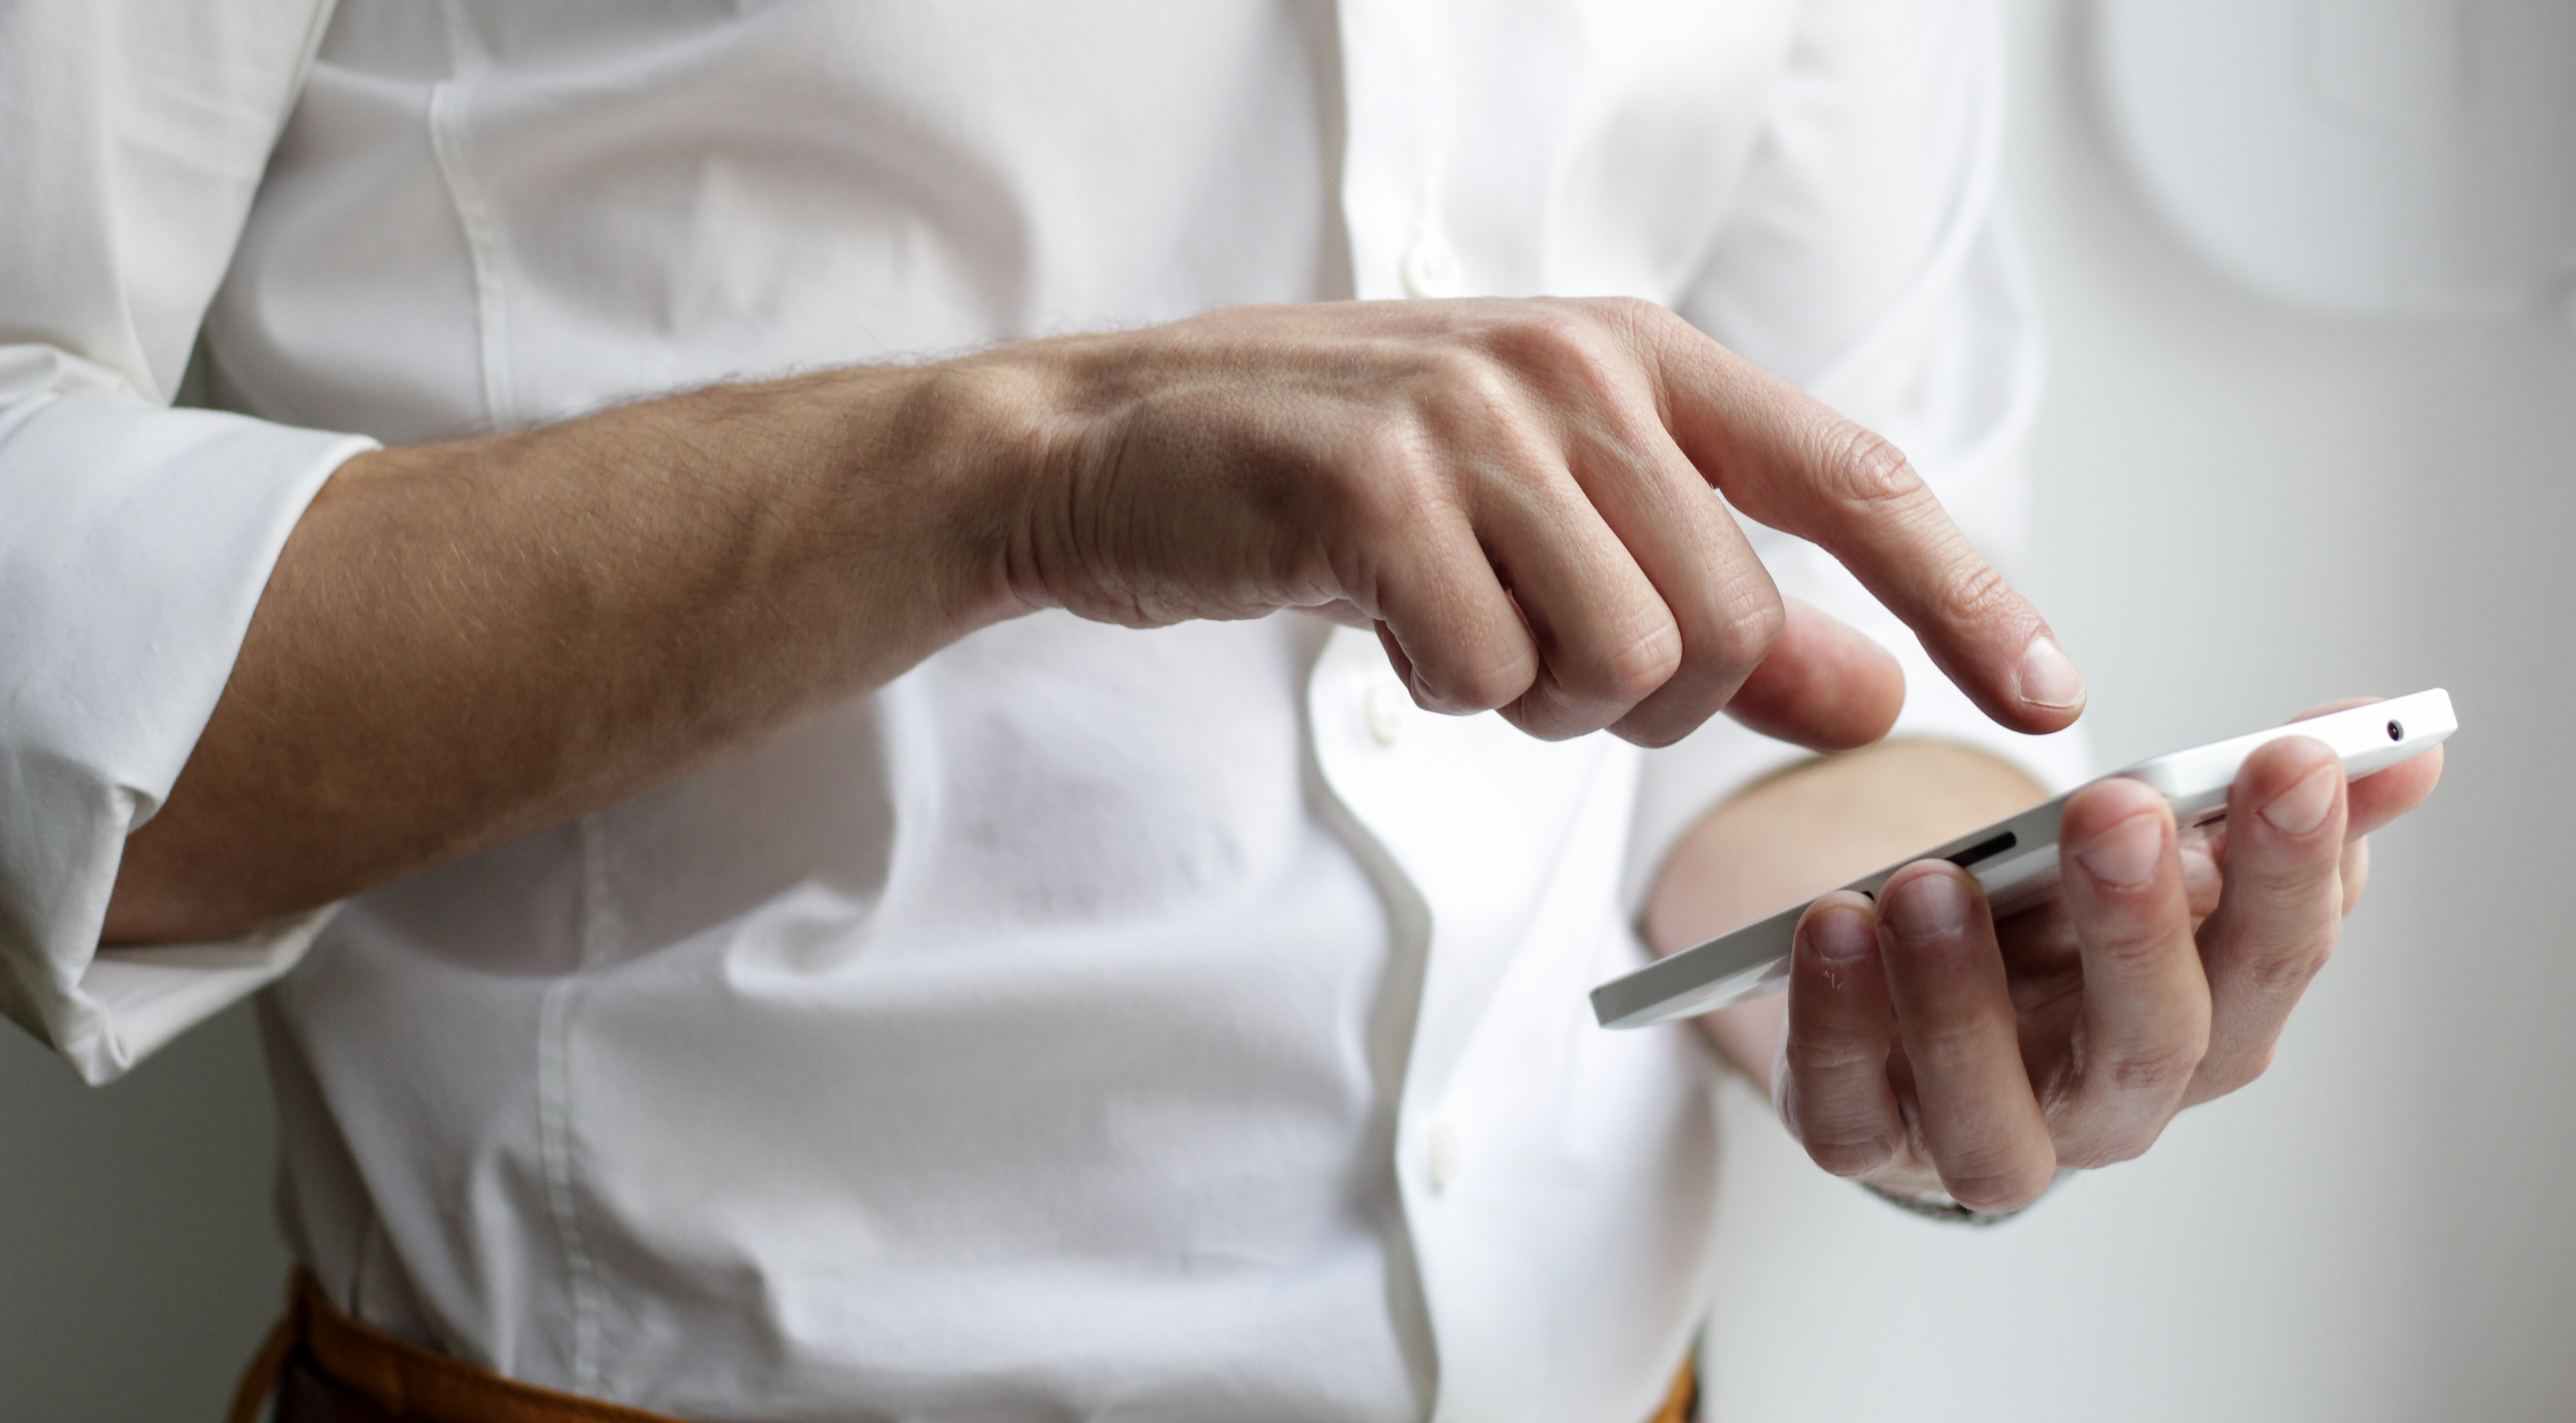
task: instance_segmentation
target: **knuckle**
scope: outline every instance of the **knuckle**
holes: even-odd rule
[[[1618,404],[1623,366],[1615,340],[1601,323],[1574,307],[1544,303],[1492,331],[1487,342],[1498,364],[1537,375],[1540,387],[1551,392],[1557,400],[1595,411]]]
[[[2176,1095],[2192,1080],[2207,1052],[2205,1035],[2111,1055],[2099,1067],[2101,1081],[2116,1092],[2146,1095]]]
[[[1832,492],[1844,501],[1865,506],[1909,503],[1922,497],[1927,487],[1903,451],[1886,438],[1854,421],[1835,421],[1826,431],[1823,467],[1830,472],[1838,485]]]
[[[1679,319],[1670,309],[1659,303],[1633,295],[1614,295],[1595,299],[1595,304],[1603,315],[1603,319],[1612,324],[1642,331],[1659,329]]]
[[[2117,887],[2111,887],[2113,902],[2097,911],[2099,917],[2086,927],[2091,930],[2090,955],[2099,970],[2130,978],[2152,975],[2163,961],[2197,951],[2188,939],[2176,939],[2183,931],[2179,924],[2160,923],[2139,912],[2141,906],[2120,901],[2142,897],[2135,890],[2123,895]],[[2103,918],[2126,921],[2105,925]]]
[[[1781,1104],[1783,1119],[1802,1147],[1819,1167],[1836,1176],[1855,1176],[1874,1170],[1892,1160],[1902,1144],[1902,1134],[1889,1123],[1871,1120],[1867,1114],[1849,1110],[1819,1111],[1796,1075],[1791,1076],[1784,1087]]]
[[[2303,991],[2333,957],[2336,934],[2329,930],[2283,951],[2260,954],[2249,958],[2244,969],[2247,979],[2257,991],[2268,996],[2294,995]]]
[[[1666,620],[1631,639],[1604,658],[1595,676],[1607,698],[1625,706],[1640,701],[1670,680],[1682,661],[1679,634]]]
[[[1884,1051],[1850,1039],[1832,1036],[1819,1037],[1793,1034],[1783,1053],[1794,1080],[1820,1075],[1841,1075],[1852,1071],[1876,1068],[1883,1059]]]
[[[1940,613],[1955,623],[1982,622],[2017,596],[1998,569],[1981,559],[1976,559],[1973,566],[1959,570],[1959,576],[1948,580],[1938,595]]]
[[[2001,1031],[1988,1015],[1974,1011],[1931,1013],[1907,1032],[1908,1052],[1923,1063],[1974,1064],[1997,1052],[2000,1043],[2009,1042],[2008,1031]],[[1955,942],[1897,940],[1889,945],[1892,960],[1910,958],[1917,973],[1941,974],[1967,957]]]
[[[1444,680],[1437,697],[1438,705],[1428,706],[1429,710],[1459,714],[1478,712],[1509,706],[1520,701],[1533,690],[1534,670],[1526,656],[1515,655],[1479,658],[1462,664]],[[1541,723],[1545,721],[1545,708],[1537,709]]]
[[[1450,437],[1489,442],[1491,430],[1513,428],[1520,422],[1520,391],[1508,372],[1485,352],[1462,344],[1440,344],[1421,354],[1418,377],[1421,388],[1414,402],[1428,420]]]
[[[1776,592],[1765,583],[1760,588],[1729,599],[1709,626],[1704,637],[1704,654],[1730,673],[1742,673],[1760,664],[1776,647],[1786,628],[1787,611]]]
[[[1508,706],[1521,699],[1530,686],[1525,668],[1512,659],[1482,658],[1460,664],[1441,678],[1437,687],[1427,687],[1422,697],[1426,710],[1449,714],[1470,714]]]
[[[1517,423],[1521,401],[1520,390],[1507,371],[1490,361],[1461,354],[1452,361],[1442,384],[1457,404],[1480,419],[1499,426]]]
[[[1636,350],[1651,353],[1709,340],[1701,331],[1669,307],[1654,300],[1631,295],[1603,297],[1595,303],[1603,329],[1623,338]]]
[[[1626,341],[1630,346],[1652,350],[1665,346],[1687,333],[1695,336],[1697,331],[1665,305],[1632,294],[1599,298],[1586,304],[1593,316],[1592,329]]]
[[[1570,351],[1590,351],[1596,344],[1596,323],[1584,315],[1581,307],[1553,302],[1542,302],[1529,305],[1518,312],[1515,319],[1497,330],[1498,338],[1544,356]]]

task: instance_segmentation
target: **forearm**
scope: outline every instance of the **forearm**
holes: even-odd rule
[[[1810,762],[1754,786],[1708,813],[1677,846],[1656,883],[1645,920],[1649,942],[1658,954],[1672,953],[1808,898],[2044,798],[2045,791],[2022,771],[1986,753],[1950,742],[1901,740]],[[1785,1027],[1785,997],[1773,994],[1700,1019],[1703,1029],[1726,1057],[1767,1089]]]
[[[363,455],[338,471],[299,524],[275,568],[222,699],[163,809],[130,838],[104,934],[109,941],[168,942],[227,934],[565,819],[667,779],[836,699],[877,686],[962,633],[1018,610],[1003,573],[1008,505],[990,486],[1010,457],[1006,389],[936,368],[855,371],[666,398],[524,434]]]
[[[1709,485],[1752,514],[1844,557],[2005,725],[2043,732],[2073,719],[2082,688],[2034,610],[1996,579],[1895,450],[1642,303],[1545,301],[1244,308],[1135,332],[1028,343],[921,370],[856,371],[675,397],[520,436],[362,457],[333,478],[286,543],[225,691],[163,809],[130,838],[105,936],[162,943],[234,931],[572,816],[663,780],[829,701],[874,687],[974,626],[1038,605],[1137,626],[1326,606],[1365,615],[1423,706],[1459,713],[1492,709],[1547,737],[1608,728],[1654,745],[1684,734],[1722,706],[1778,735],[1838,746],[1879,734],[1902,692],[1894,661],[1848,628],[1785,609]]]

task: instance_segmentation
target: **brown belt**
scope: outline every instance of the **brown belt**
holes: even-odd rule
[[[241,1382],[229,1423],[258,1423],[261,1404],[275,1394],[275,1423],[678,1423],[663,1415],[533,1386],[415,1346],[348,1317],[337,1308],[306,1271],[299,1269],[292,1280],[288,1315],[272,1333]],[[1687,1359],[1666,1399],[1649,1423],[1688,1423],[1696,1417],[1697,1387],[1694,1369]]]
[[[230,1423],[260,1423],[259,1407],[274,1391],[277,1423],[678,1423],[667,1416],[533,1386],[421,1348],[355,1320],[340,1311],[306,1270],[297,1270],[291,1283],[288,1315],[273,1331],[237,1390]]]

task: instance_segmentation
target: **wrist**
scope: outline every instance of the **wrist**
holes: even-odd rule
[[[867,551],[864,556],[839,560],[847,576],[872,588],[902,586],[927,618],[928,651],[985,626],[1043,607],[1013,575],[1014,556],[1052,474],[1057,419],[1042,373],[993,353],[922,366],[864,369],[835,373],[822,405],[835,453],[825,464],[826,511],[821,521],[835,552]]]
[[[1068,603],[1066,583],[1078,522],[1074,515],[1084,478],[1109,423],[1089,387],[1081,352],[1094,343],[1078,337],[1019,343],[920,370],[904,404],[902,423],[925,447],[917,457],[935,468],[947,562],[956,570],[964,604],[980,615],[976,625]]]

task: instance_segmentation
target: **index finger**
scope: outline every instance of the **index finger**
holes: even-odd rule
[[[1900,451],[1887,441],[1677,321],[1648,339],[1673,436],[1688,458],[1746,515],[1821,545],[1850,570],[1868,591],[1916,632],[1936,666],[1998,723],[2026,732],[2050,732],[2072,723],[2084,708],[2085,682],[2038,612],[1971,545]]]

